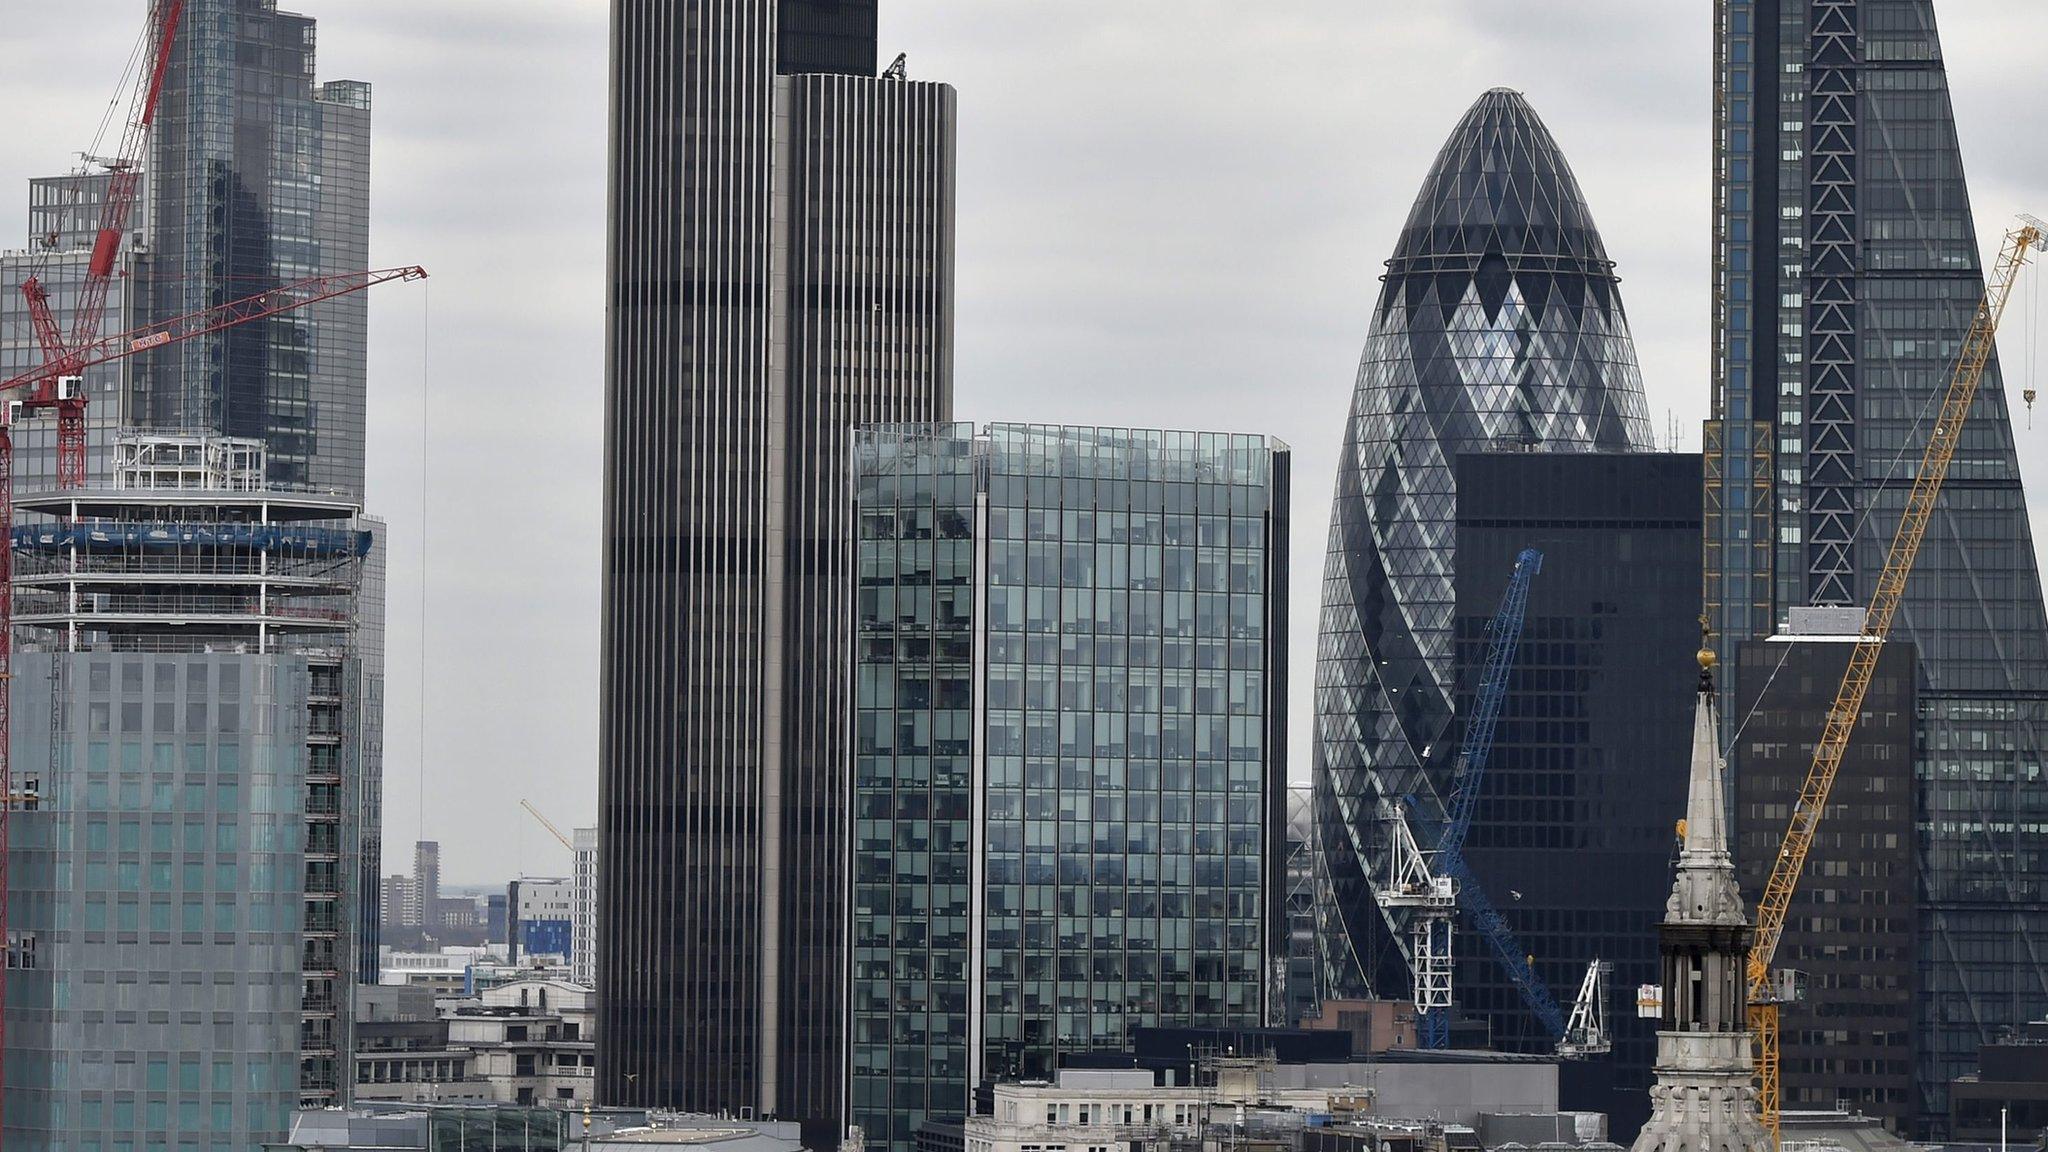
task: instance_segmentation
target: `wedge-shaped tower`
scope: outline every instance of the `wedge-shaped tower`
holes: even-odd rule
[[[1781,632],[1797,607],[1866,605],[1885,564],[1929,425],[1986,285],[1937,13],[1960,15],[1968,6],[1924,0],[1717,0],[1714,386],[1707,435],[1707,610],[1730,672],[1740,647]],[[1872,814],[1914,822],[1916,834],[1883,862],[1918,893],[1914,906],[1849,917],[1796,903],[1777,960],[1788,967],[1867,946],[1869,934],[1911,931],[1912,976],[1878,965],[1834,990],[1838,1003],[1912,1002],[1908,1018],[1831,1019],[1786,1030],[1783,1053],[1785,1106],[1799,1110],[1847,1106],[1887,1118],[1920,1140],[1951,1137],[1950,1084],[1977,1070],[1980,1047],[2048,1013],[2048,791],[2038,784],[2048,760],[2048,621],[2008,392],[1995,356],[1987,368],[1891,636],[1915,651],[1914,789],[1908,797],[1867,793]],[[1770,768],[1737,754],[1736,800],[1754,817],[1744,783]],[[1760,689],[1724,678],[1724,711]],[[2016,312],[2007,318],[2007,352],[2026,348]],[[1990,150],[2007,145],[1995,127],[1973,142]],[[1897,1086],[1904,1066],[1913,1068],[1906,1100]],[[1959,68],[1957,86],[1982,85]]]
[[[1372,887],[1385,871],[1385,830],[1377,818],[1382,798],[1406,809],[1418,837],[1433,842],[1455,752],[1453,663],[1455,467],[1458,454],[1491,450],[1573,452],[1648,450],[1653,438],[1615,273],[1580,189],[1551,134],[1520,93],[1495,88],[1475,102],[1445,144],[1421,189],[1388,268],[1358,375],[1340,460],[1323,594],[1317,676],[1316,807],[1325,858],[1319,872],[1332,889],[1322,940],[1326,974],[1340,990],[1371,982],[1391,996],[1405,990],[1404,934],[1376,910]]]

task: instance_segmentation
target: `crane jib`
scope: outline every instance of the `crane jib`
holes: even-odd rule
[[[1750,992],[1750,1017],[1755,1040],[1760,1118],[1776,1144],[1779,1138],[1782,1097],[1778,1009],[1781,996],[1772,988],[1771,965],[1824,811],[1876,670],[1878,656],[1892,626],[1956,450],[1962,430],[1995,347],[1995,336],[2016,280],[2031,251],[2043,248],[2048,225],[2032,217],[2022,217],[2022,225],[2008,233],[1959,355],[1940,412],[1929,435],[1904,508],[1868,605],[1861,637],[1850,657],[1758,908],[1755,932],[1745,966]]]

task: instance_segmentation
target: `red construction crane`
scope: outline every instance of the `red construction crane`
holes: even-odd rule
[[[21,286],[47,371],[36,389],[21,400],[30,409],[56,408],[58,416],[58,483],[65,488],[82,486],[85,480],[85,394],[81,383],[73,382],[84,366],[77,353],[98,339],[122,240],[139,193],[142,168],[184,6],[184,0],[155,0],[150,12],[148,65],[137,87],[119,151],[110,159],[87,159],[87,164],[100,164],[110,176],[90,259],[67,341],[54,315],[39,276],[33,275]]]

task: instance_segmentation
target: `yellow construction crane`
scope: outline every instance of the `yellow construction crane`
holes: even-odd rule
[[[1870,600],[1863,631],[1851,655],[1758,908],[1757,925],[1746,968],[1750,1026],[1755,1036],[1761,1118],[1775,1144],[1779,1141],[1782,1088],[1780,1077],[1779,1006],[1784,998],[1773,985],[1771,966],[1819,824],[1957,447],[1962,430],[1995,346],[1996,333],[2018,274],[2032,252],[2048,248],[2048,224],[2025,215],[2020,226],[2009,232],[1963,345],[1938,418],[1925,449],[1906,506]]]
[[[571,840],[566,836],[533,805],[527,799],[521,799],[520,804],[527,811],[556,839],[567,849],[573,853],[575,849]]]

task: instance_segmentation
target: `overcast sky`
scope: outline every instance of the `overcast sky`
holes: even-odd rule
[[[1656,422],[1696,450],[1707,401],[1711,2],[1683,0],[883,0],[882,60],[906,50],[912,77],[954,83],[961,110],[957,410],[960,419],[1122,424],[1272,433],[1296,449],[1292,774],[1306,779],[1316,610],[1337,444],[1383,263],[1435,151],[1470,101],[1496,84],[1525,91],[1573,163],[1619,271]],[[379,288],[372,306],[369,508],[392,523],[386,771],[386,871],[407,869],[415,836],[441,839],[449,883],[498,882],[517,872],[563,872],[568,855],[516,806],[527,796],[565,829],[595,817],[607,8],[603,0],[285,0],[319,19],[319,77],[375,84],[373,263],[427,265],[430,285]],[[21,244],[28,176],[62,171],[90,138],[142,19],[142,0],[0,1],[0,248]],[[2033,0],[1946,0],[1938,5],[1980,230],[1992,236],[2015,211],[2048,212],[2039,44],[2048,41],[2048,6]],[[2048,474],[2048,412],[2041,433],[2020,432],[2029,480]],[[2030,352],[2020,324],[2002,346],[2015,392]]]

